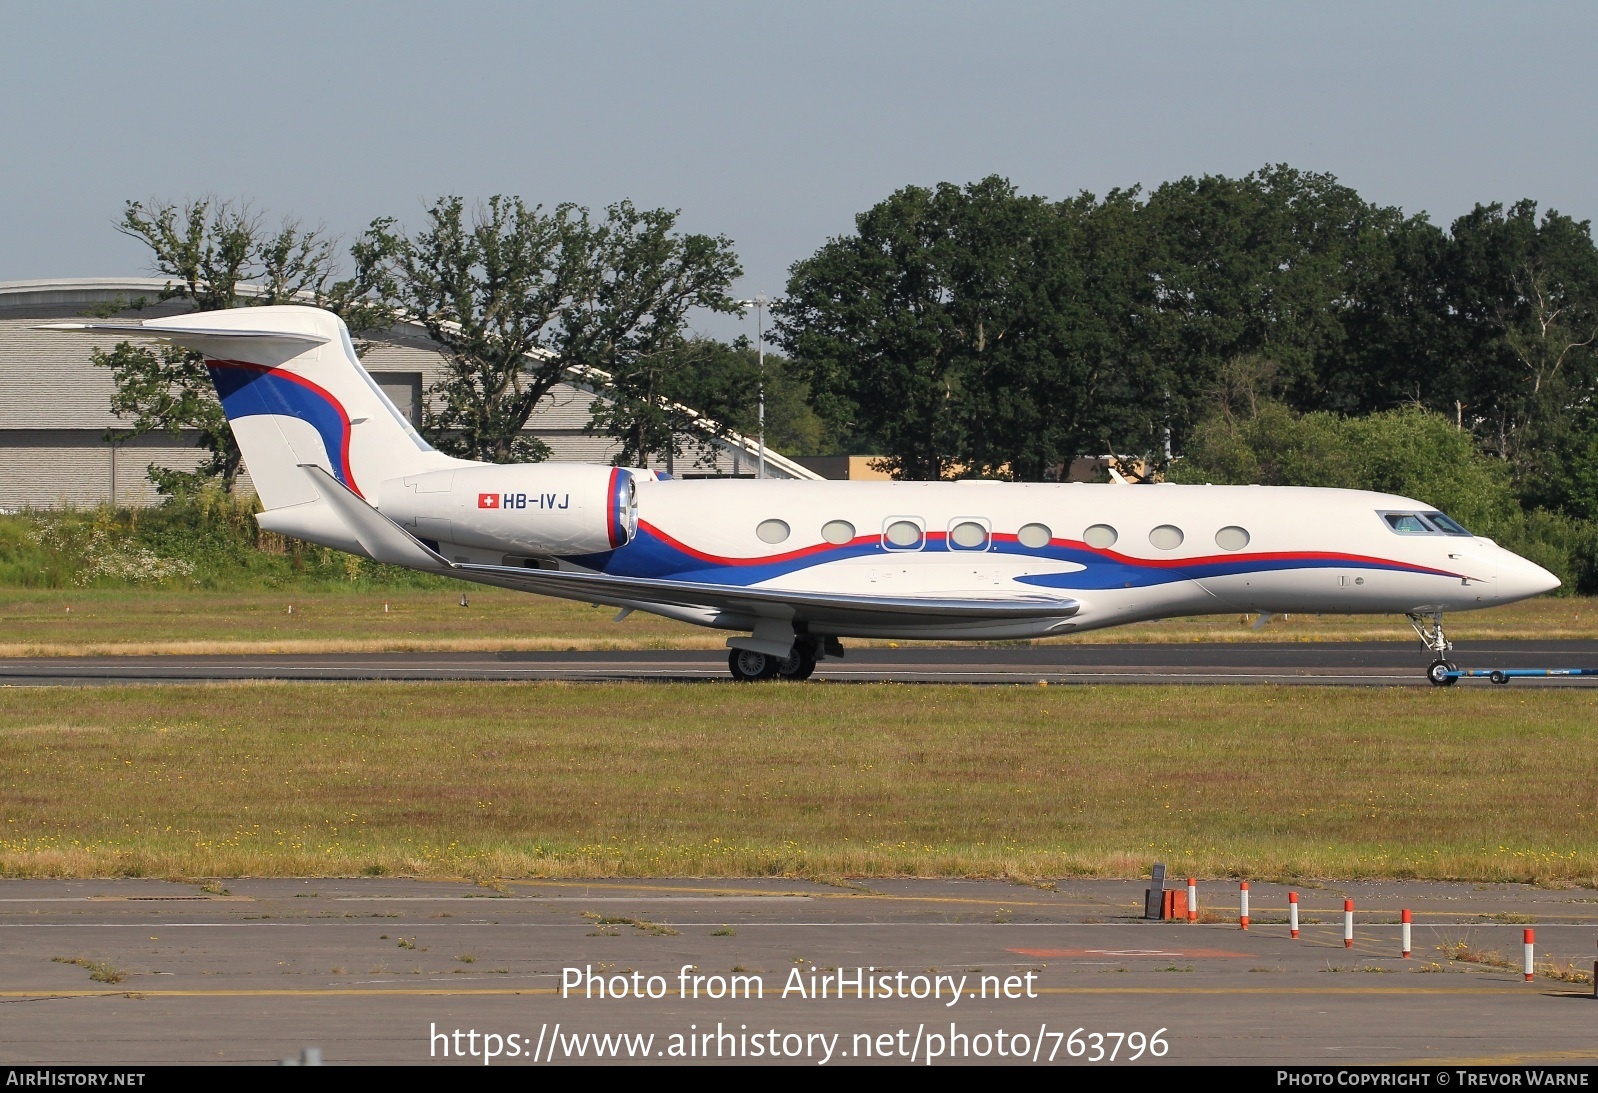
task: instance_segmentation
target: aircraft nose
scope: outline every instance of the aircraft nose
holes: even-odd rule
[[[1512,599],[1528,598],[1555,590],[1562,584],[1561,580],[1543,567],[1515,554],[1505,552],[1507,556],[1500,565],[1500,577],[1498,583],[1502,592]]]

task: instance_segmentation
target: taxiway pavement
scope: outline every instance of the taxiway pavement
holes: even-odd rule
[[[270,1063],[316,1046],[327,1063],[483,1064],[484,1034],[498,1036],[496,1066],[551,1061],[665,1063],[693,1045],[692,1061],[835,1063],[948,1061],[1089,1065],[1096,1049],[1126,1063],[1141,1032],[1141,1063],[1574,1063],[1598,1060],[1592,987],[1543,974],[1526,984],[1519,970],[1523,928],[1535,924],[1540,966],[1587,971],[1598,935],[1598,891],[1489,884],[1329,883],[1301,887],[1302,940],[1288,938],[1284,887],[1255,884],[1248,932],[1236,927],[1236,882],[1203,881],[1200,907],[1233,920],[1195,925],[1138,921],[1145,881],[1071,881],[1037,887],[996,881],[894,880],[835,886],[786,880],[534,881],[480,884],[376,879],[246,880],[207,885],[141,880],[0,882],[0,1061],[12,1064]],[[628,998],[562,996],[562,984],[593,975],[629,989]],[[892,997],[858,998],[848,984],[857,969],[888,978]],[[1399,910],[1415,912],[1413,958],[1399,956]],[[1356,900],[1356,944],[1342,944],[1342,899]],[[709,997],[738,976],[761,997]]]
[[[1285,684],[1428,686],[1423,673],[1430,658],[1417,642],[1277,643],[1204,643],[868,648],[851,648],[843,659],[823,660],[813,678],[826,682],[1088,683]],[[727,681],[726,653],[714,651],[643,651],[80,657],[0,659],[0,685],[74,685],[259,679],[345,681],[376,680],[642,680]],[[1452,657],[1463,668],[1598,668],[1598,641],[1508,641],[1460,643]],[[1515,679],[1511,687],[1598,687],[1598,677]],[[1486,679],[1469,679],[1458,686],[1493,686]]]

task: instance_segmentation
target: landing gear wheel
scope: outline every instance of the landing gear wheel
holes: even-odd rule
[[[752,650],[733,649],[729,656],[729,667],[734,680],[741,682],[756,682],[769,679],[776,675],[779,662],[773,657]]]
[[[1454,685],[1457,681],[1457,676],[1449,674],[1458,671],[1454,663],[1441,659],[1433,661],[1427,671],[1427,677],[1431,684],[1438,687],[1446,687]]]
[[[808,679],[816,668],[817,658],[810,649],[796,643],[789,656],[778,663],[774,673],[778,678],[788,681],[796,682]]]
[[[1498,685],[1507,685],[1510,679],[1503,671],[1495,670],[1491,672],[1489,677],[1491,682]]]

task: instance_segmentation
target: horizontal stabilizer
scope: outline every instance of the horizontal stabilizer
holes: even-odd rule
[[[147,322],[66,322],[39,325],[34,329],[63,332],[114,333],[158,338],[184,344],[189,340],[244,339],[255,341],[269,340],[301,345],[318,345],[326,343],[330,339],[314,333],[247,329],[230,329],[199,325],[186,325],[164,320],[154,320]]]

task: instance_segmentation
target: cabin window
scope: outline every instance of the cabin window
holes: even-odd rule
[[[1433,530],[1418,514],[1410,513],[1388,512],[1381,514],[1391,530],[1399,534],[1408,535],[1417,535],[1436,534]]]
[[[763,542],[774,545],[784,542],[790,535],[790,527],[786,522],[779,519],[768,519],[761,522],[756,529],[756,534]]]
[[[844,520],[831,520],[824,524],[821,530],[822,538],[829,543],[836,545],[845,545],[853,541],[856,535],[856,530],[853,524]]]
[[[883,535],[883,544],[888,550],[909,551],[921,549],[924,539],[923,529],[919,520],[906,518],[895,518],[886,523]]]
[[[1251,539],[1249,532],[1241,527],[1233,526],[1221,528],[1215,535],[1215,543],[1221,548],[1230,551],[1240,550],[1248,545]]]
[[[1161,550],[1173,550],[1180,546],[1184,539],[1184,534],[1180,529],[1172,525],[1160,525],[1151,530],[1149,534],[1149,540],[1152,545]]]
[[[988,549],[990,540],[989,531],[985,524],[972,520],[964,520],[954,523],[950,528],[947,541],[950,550],[983,551]]]
[[[1031,549],[1040,549],[1049,545],[1053,538],[1052,531],[1049,527],[1040,523],[1028,523],[1020,528],[1017,534],[1017,538],[1021,545]]]
[[[1114,527],[1104,524],[1094,524],[1084,531],[1083,540],[1090,546],[1096,549],[1106,549],[1114,545],[1118,539],[1118,532]]]
[[[1439,512],[1428,512],[1423,514],[1426,520],[1443,532],[1450,535],[1469,536],[1473,534],[1456,521],[1446,515]]]

